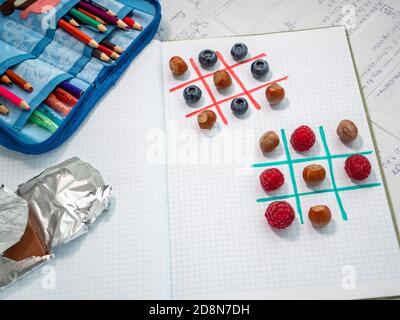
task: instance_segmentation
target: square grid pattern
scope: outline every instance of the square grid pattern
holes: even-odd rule
[[[226,70],[236,82],[242,91],[240,92],[220,100],[217,100],[206,79],[213,76],[214,72],[203,74],[202,73],[200,68],[193,58],[189,59],[190,63],[196,74],[198,77],[185,82],[177,86],[170,88],[169,92],[173,92],[195,83],[201,82],[205,88],[212,102],[206,106],[195,110],[195,111],[186,114],[186,118],[192,117],[200,113],[205,110],[215,108],[219,117],[225,125],[228,125],[228,120],[222,110],[221,105],[229,101],[242,96],[246,96],[250,101],[256,110],[260,110],[261,106],[252,95],[254,93],[275,83],[281,82],[288,79],[287,75],[278,79],[264,83],[258,86],[248,89],[234,70],[235,68],[249,63],[267,56],[267,53],[262,53],[237,63],[230,65],[228,63],[222,54],[218,51],[216,51],[217,56],[223,66],[222,70]]]
[[[229,293],[238,298],[262,298],[277,296],[277,289],[285,297],[301,297],[305,298],[327,296],[356,298],[382,295],[369,284],[376,283],[386,296],[390,287],[397,288],[400,280],[398,246],[383,186],[346,191],[341,189],[355,186],[343,169],[346,154],[365,154],[374,169],[363,185],[382,181],[344,29],[323,29],[323,30],[242,37],[163,43],[164,70],[163,77],[166,87],[164,93],[167,142],[177,147],[168,149],[168,191],[170,234],[172,291],[173,298],[224,296]],[[225,68],[221,59],[210,71],[200,68],[229,122],[226,126],[219,116],[216,129],[210,134],[199,130],[195,119],[186,119],[185,114],[213,104],[190,62],[192,56],[197,63],[196,54],[205,48],[211,48],[222,53],[230,65],[237,64],[229,55],[232,43],[245,42],[249,49],[249,58],[265,52],[271,68],[265,83],[289,75],[283,83],[287,96],[279,107],[269,107],[262,89],[254,92],[250,89],[263,84],[251,75],[249,62],[233,68],[262,109],[257,110],[234,78],[231,88],[220,92],[213,84],[210,72]],[[263,214],[269,202],[256,202],[259,197],[294,195],[287,158],[282,142],[274,152],[266,157],[259,151],[258,138],[267,130],[274,130],[281,138],[280,129],[285,128],[287,136],[299,125],[309,125],[318,137],[315,146],[308,152],[299,154],[288,144],[293,165],[299,200],[304,211],[312,205],[325,204],[335,213],[330,224],[322,230],[316,230],[305,220],[301,225],[298,213],[291,227],[278,233],[269,227]],[[321,124],[325,132],[333,167],[336,186],[348,219],[343,219],[334,191],[329,191],[309,196],[302,194],[311,191],[302,180],[301,171],[304,164],[303,158],[324,165],[328,174],[324,182],[318,189],[333,189],[326,152],[318,131]],[[265,162],[284,162],[276,165],[286,175],[288,183],[277,193],[265,194],[256,181],[263,168],[251,168],[252,164],[260,164]],[[182,88],[170,93],[170,89],[192,79],[204,92],[197,109],[190,110],[182,98]],[[339,142],[336,133],[337,124],[345,118],[356,122],[360,137],[351,146]],[[229,104],[219,101],[237,94],[245,97],[249,103],[248,115],[244,119],[235,117],[229,110]],[[170,57],[178,54],[187,62],[190,68],[183,78],[175,78],[167,67]],[[343,266],[353,266],[356,270],[357,290],[342,290]],[[182,152],[201,157],[198,162],[189,163],[179,162]],[[231,154],[230,149],[238,151],[238,161],[224,162]],[[296,197],[286,199],[296,211]],[[221,153],[220,161],[213,161],[216,151]]]
[[[364,151],[355,153],[339,154],[331,155],[323,126],[319,126],[319,132],[325,155],[323,156],[299,158],[297,159],[292,159],[289,148],[287,137],[284,129],[281,129],[281,136],[284,147],[286,160],[282,161],[261,163],[253,164],[252,167],[257,168],[270,167],[275,166],[288,165],[289,169],[293,192],[292,194],[279,195],[262,198],[257,199],[257,202],[267,202],[291,198],[295,198],[297,210],[302,225],[304,221],[300,199],[300,198],[304,196],[314,195],[326,193],[334,193],[343,220],[347,222],[347,214],[342,202],[340,195],[340,192],[369,188],[378,187],[382,185],[381,183],[355,184],[356,185],[337,188],[332,159],[346,158],[356,154],[365,155],[373,154],[373,151]],[[317,161],[321,160],[326,160],[328,164],[330,177],[332,185],[331,188],[316,189],[308,192],[299,192],[294,171],[294,163],[303,163]]]

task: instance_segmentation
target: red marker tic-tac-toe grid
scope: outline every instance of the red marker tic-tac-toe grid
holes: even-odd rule
[[[229,65],[221,53],[217,51],[216,53],[224,68],[218,70],[226,70],[236,82],[242,91],[238,93],[220,100],[217,100],[210,87],[206,79],[213,76],[214,72],[202,74],[200,68],[192,57],[189,59],[190,63],[196,74],[197,78],[192,79],[170,89],[169,91],[172,92],[176,91],[194,83],[201,82],[205,88],[212,102],[212,103],[187,114],[185,118],[189,118],[198,114],[205,110],[215,108],[219,116],[224,124],[227,125],[228,121],[222,110],[221,105],[238,97],[245,96],[248,98],[255,109],[260,110],[261,106],[252,95],[255,92],[271,85],[271,84],[280,82],[288,79],[288,76],[283,77],[260,85],[250,89],[246,88],[246,87],[234,70],[237,67],[249,63],[267,56],[267,54],[263,53],[234,64]]]

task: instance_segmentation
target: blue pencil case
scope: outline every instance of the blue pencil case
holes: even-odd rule
[[[22,109],[6,94],[0,95],[0,104],[4,105],[0,117],[0,144],[10,149],[27,154],[40,154],[56,148],[69,138],[80,125],[99,100],[116,82],[130,63],[152,39],[156,33],[161,19],[161,8],[158,0],[96,0],[94,4],[109,10],[110,15],[115,14],[118,21],[126,21],[127,17],[137,22],[144,28],[140,31],[132,28],[125,29],[103,20],[107,30],[100,32],[84,19],[80,20],[81,15],[71,16],[71,10],[79,9],[93,20],[101,21],[101,15],[90,16],[95,12],[84,11],[81,0],[0,1],[0,86],[27,103],[31,110]],[[78,27],[81,32],[101,46],[102,50],[96,49],[80,38],[60,27],[60,20],[74,22],[74,28]],[[118,58],[106,62],[99,58],[108,58],[110,51],[114,53],[110,44],[115,44]],[[22,84],[9,76],[9,72],[25,80]],[[24,84],[32,86],[31,90],[24,88]],[[71,96],[76,99],[70,104]],[[67,112],[62,112],[67,107]]]

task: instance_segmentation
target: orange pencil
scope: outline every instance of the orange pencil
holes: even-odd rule
[[[58,23],[59,26],[74,37],[88,45],[94,48],[96,48],[100,45],[97,42],[88,35],[73,26],[63,19],[60,19]]]
[[[14,72],[13,70],[9,69],[6,71],[6,75],[12,82],[25,91],[29,93],[31,93],[33,92],[33,88],[31,84]]]
[[[57,99],[66,104],[72,107],[78,102],[78,99],[63,89],[58,87],[58,88],[55,89],[53,93],[57,98]]]
[[[99,50],[107,55],[112,59],[115,60],[119,58],[121,56],[114,51],[102,45],[99,45],[98,50]]]
[[[106,22],[97,16],[83,9],[78,7],[77,9],[76,7],[77,10],[93,19],[105,25],[106,23]]]
[[[72,109],[59,100],[57,98],[54,94],[50,94],[46,100],[45,101],[46,104],[53,109],[61,114],[67,116],[70,111]]]

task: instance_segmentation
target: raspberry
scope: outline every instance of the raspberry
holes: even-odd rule
[[[296,151],[301,152],[309,150],[314,144],[315,142],[315,135],[313,131],[310,127],[303,125],[294,130],[290,141],[292,146]]]
[[[371,172],[371,165],[369,161],[365,156],[359,155],[353,155],[349,157],[348,157],[345,162],[345,170],[349,177],[355,180],[362,180],[367,179]]]
[[[266,170],[262,172],[259,178],[260,178],[260,182],[264,190],[267,192],[273,191],[279,189],[284,183],[284,176],[279,169],[273,168]]]
[[[294,210],[288,202],[284,201],[273,201],[268,207],[265,213],[265,216],[269,224],[273,227],[278,229],[282,229],[286,228],[291,225],[294,220],[295,216]]]

